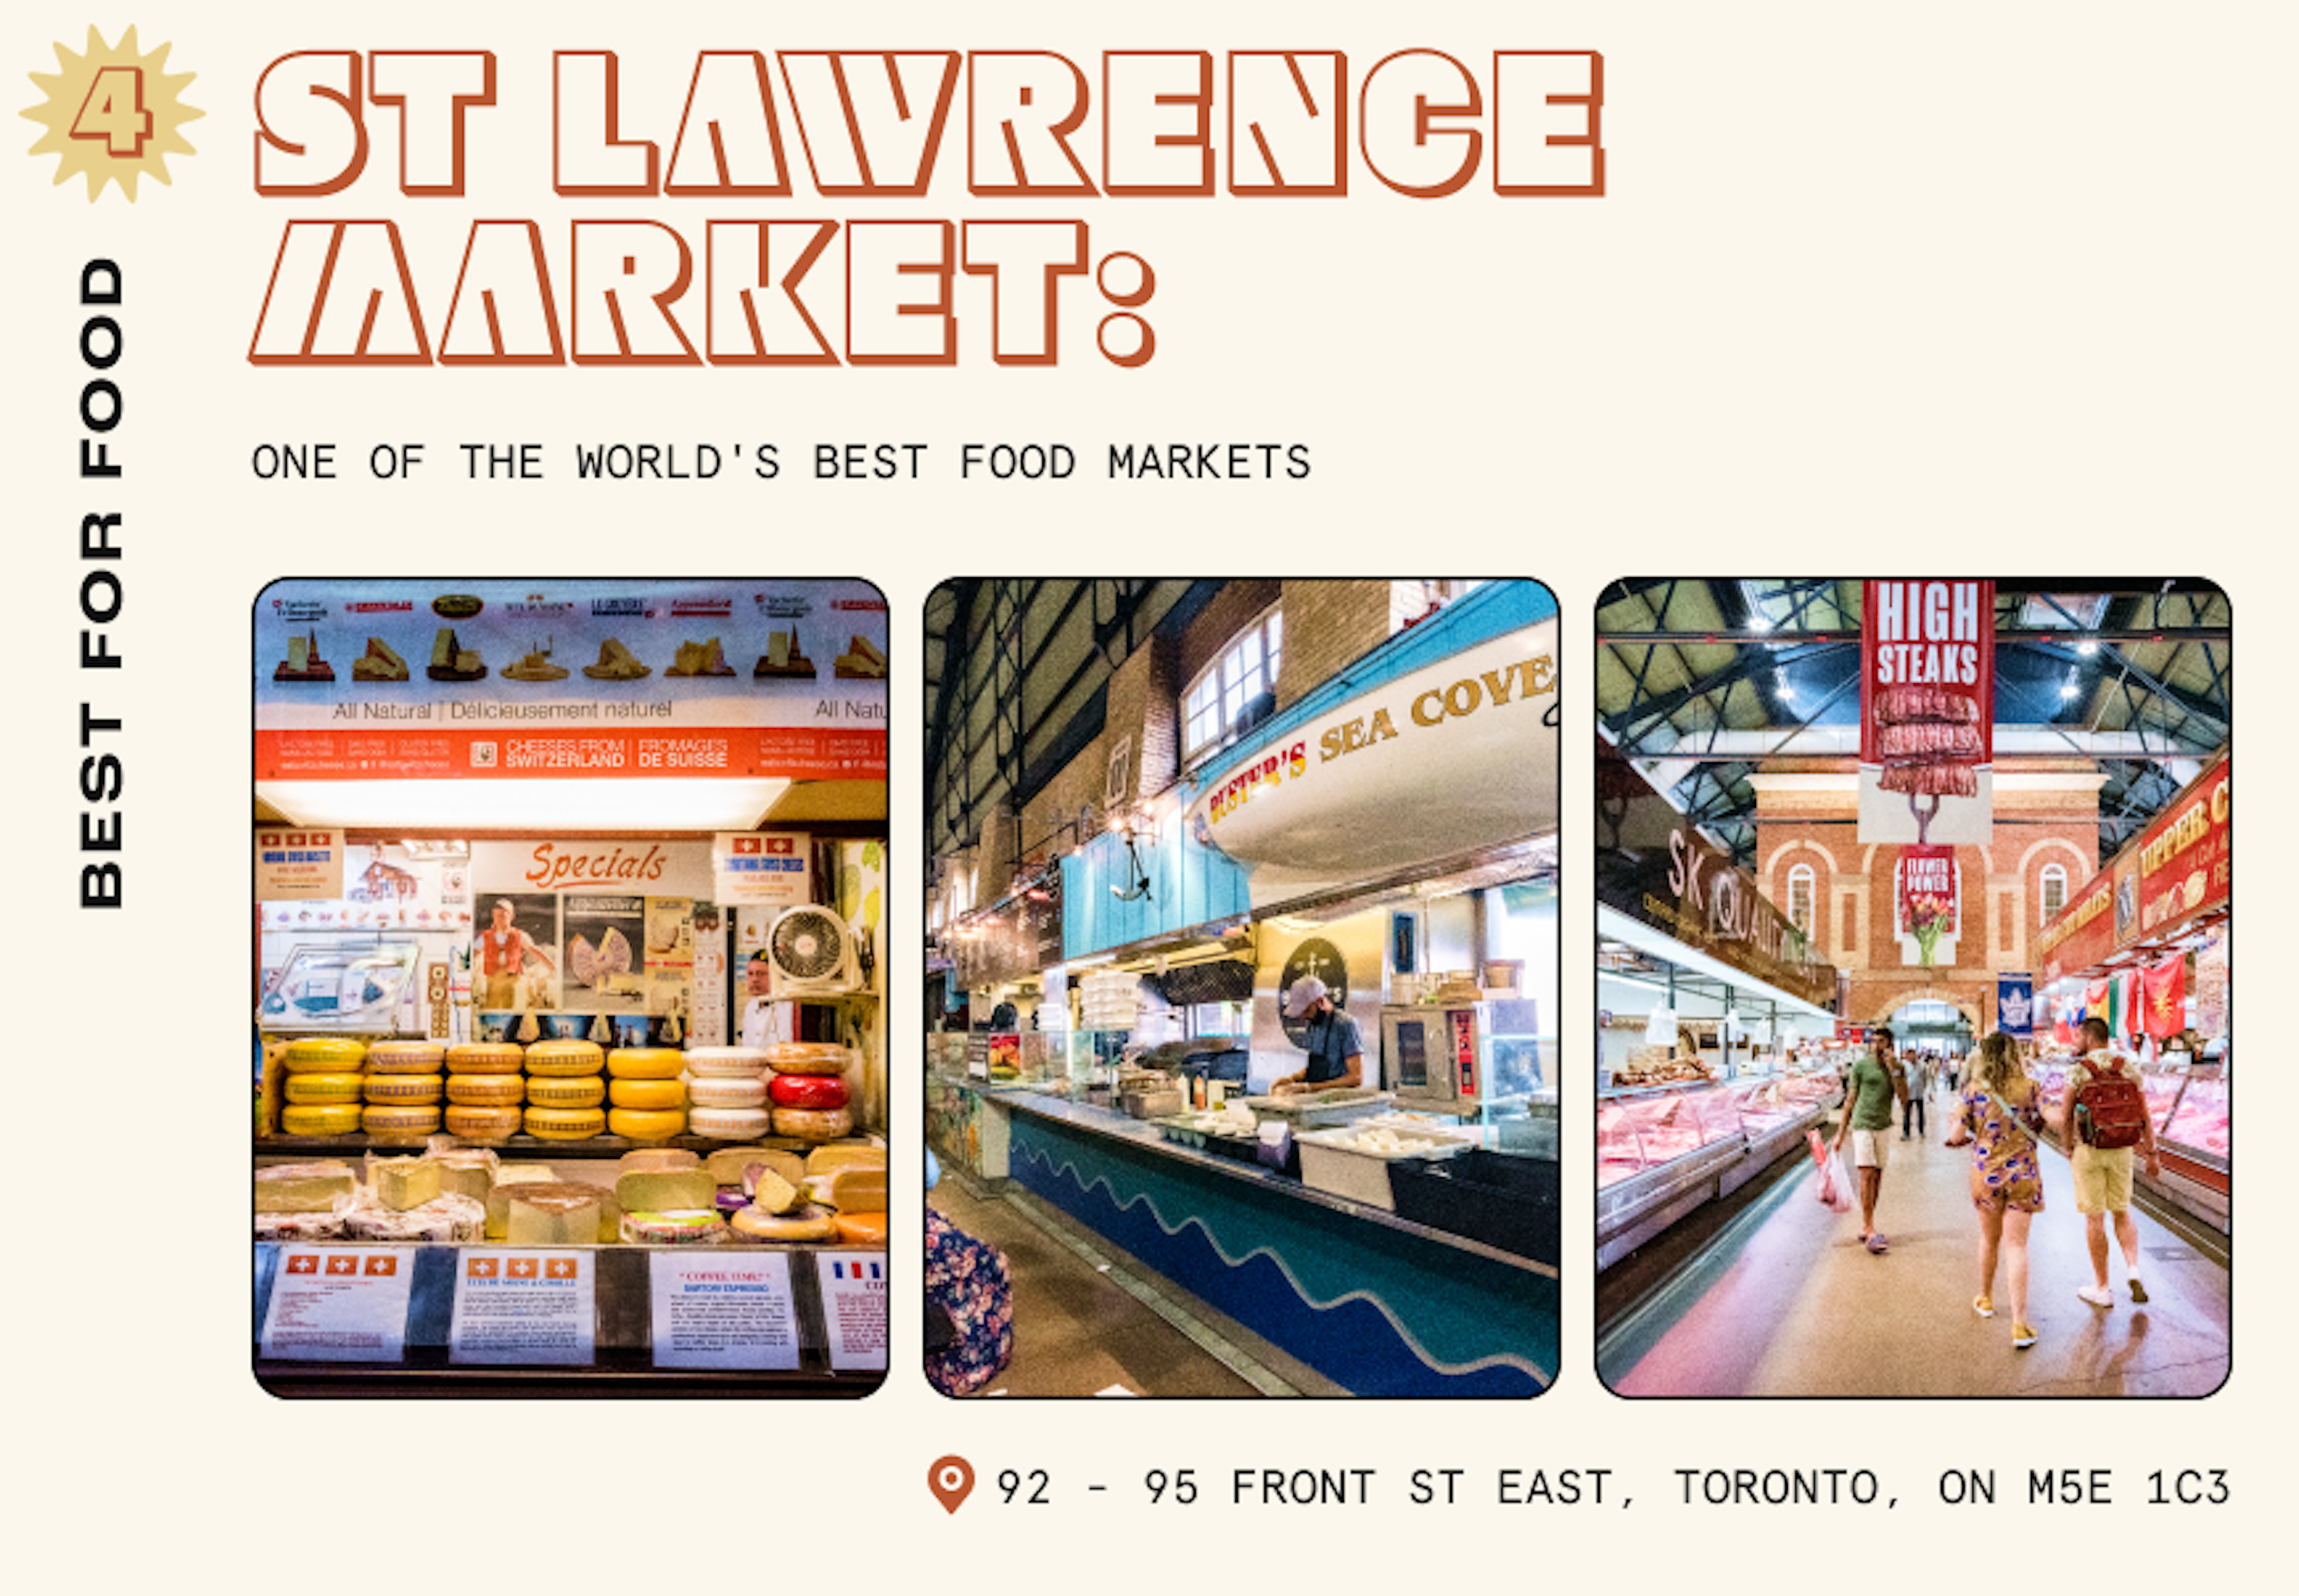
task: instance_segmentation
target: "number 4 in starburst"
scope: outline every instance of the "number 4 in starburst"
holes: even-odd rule
[[[137,67],[114,66],[98,71],[69,132],[73,138],[104,141],[109,154],[129,158],[139,156],[153,130],[154,115],[143,106],[143,71]]]

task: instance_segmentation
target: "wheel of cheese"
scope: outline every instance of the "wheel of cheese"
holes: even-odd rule
[[[768,1089],[765,1081],[754,1076],[698,1076],[688,1082],[685,1087],[690,1102],[699,1107],[719,1108],[759,1108],[766,1104]]]
[[[765,1135],[769,1126],[768,1111],[761,1108],[707,1108],[697,1106],[688,1115],[689,1126],[694,1135],[723,1140],[752,1140]]]
[[[606,1054],[599,1044],[580,1039],[559,1038],[533,1043],[526,1049],[524,1066],[529,1076],[572,1076],[598,1075],[604,1067]]]
[[[607,1063],[608,1074],[618,1079],[675,1079],[685,1067],[685,1056],[680,1050],[670,1048],[620,1048],[609,1054]]]
[[[540,1138],[556,1140],[586,1139],[602,1135],[606,1129],[606,1117],[596,1109],[574,1110],[531,1107],[526,1110],[524,1123],[527,1133]]]
[[[362,1129],[371,1135],[406,1136],[424,1136],[438,1132],[442,1122],[441,1110],[435,1106],[395,1104],[369,1105],[363,1111],[361,1122]]]
[[[527,1101],[530,1105],[560,1109],[594,1109],[605,1099],[606,1083],[596,1076],[566,1077],[531,1077],[527,1082]]]
[[[735,1212],[730,1222],[735,1232],[759,1239],[795,1242],[827,1241],[838,1238],[834,1218],[818,1209],[807,1209],[793,1215],[775,1215],[753,1205]]]
[[[726,1225],[717,1213],[696,1210],[676,1210],[668,1212],[627,1211],[621,1218],[618,1234],[625,1243],[652,1245],[690,1245],[716,1243],[726,1235]]]
[[[455,1075],[445,1082],[445,1094],[449,1102],[461,1105],[517,1105],[524,1101],[527,1084],[523,1076],[513,1074],[501,1075]]]
[[[418,1104],[435,1103],[440,1101],[445,1083],[443,1076],[434,1075],[370,1075],[367,1079],[365,1093],[368,1101]]]
[[[839,1075],[843,1073],[851,1062],[851,1050],[842,1045],[815,1043],[782,1043],[764,1050],[768,1067],[777,1074]]]
[[[445,1049],[438,1043],[393,1041],[369,1044],[366,1053],[365,1067],[369,1074],[436,1074],[441,1069]]]
[[[281,1124],[285,1133],[295,1135],[336,1135],[352,1134],[361,1127],[361,1109],[357,1103],[292,1104],[282,1110]]]
[[[852,1128],[852,1117],[849,1110],[842,1108],[829,1110],[777,1108],[773,1114],[773,1125],[776,1134],[810,1142],[826,1142],[849,1135]]]
[[[675,1110],[685,1107],[686,1096],[685,1085],[676,1079],[618,1078],[608,1085],[607,1093],[610,1101],[618,1108],[638,1110]]]
[[[685,1067],[694,1076],[760,1076],[766,1068],[767,1054],[763,1050],[738,1047],[697,1047],[687,1050],[684,1056]]]
[[[679,1110],[614,1108],[607,1113],[607,1124],[611,1134],[639,1141],[660,1141],[683,1134],[686,1127],[686,1115]]]
[[[520,1068],[525,1050],[515,1043],[476,1043],[461,1044],[448,1050],[444,1061],[449,1074],[503,1075],[516,1072]]]
[[[289,1043],[281,1058],[288,1071],[347,1072],[361,1068],[366,1051],[365,1044],[354,1040],[340,1038],[307,1038]]]
[[[849,1213],[840,1212],[834,1219],[839,1241],[844,1243],[882,1249],[886,1245],[888,1224],[887,1214],[881,1212]]]
[[[849,1101],[849,1092],[843,1078],[835,1076],[776,1075],[768,1087],[774,1105],[778,1108],[809,1110],[843,1109]]]
[[[472,1140],[489,1140],[503,1138],[519,1133],[523,1124],[522,1112],[516,1107],[453,1104],[444,1110],[444,1126],[453,1135]],[[472,1077],[482,1079],[500,1077]]]
[[[701,1155],[690,1150],[665,1148],[643,1148],[625,1151],[618,1161],[617,1175],[636,1171],[657,1171],[696,1168],[701,1166]]]
[[[359,1101],[364,1077],[357,1074],[312,1072],[290,1076],[284,1085],[286,1101],[297,1104],[346,1103]]]

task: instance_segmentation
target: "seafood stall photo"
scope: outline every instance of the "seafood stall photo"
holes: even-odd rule
[[[2204,580],[1661,578],[1615,581],[1597,606],[1598,1372],[1623,1396],[2204,1396],[2231,1368],[2231,635],[2227,595]]]
[[[928,1375],[944,1392],[1019,1395],[1537,1395],[1557,1372],[1556,681],[1555,602],[1530,581],[1410,580],[987,580],[946,583],[928,605],[928,1132],[940,1175],[927,1217]]]
[[[859,1396],[884,1380],[887,1320],[884,969],[886,611],[867,583],[751,578],[681,582],[535,579],[507,581],[286,580],[255,603],[254,1375],[275,1395],[722,1394]]]

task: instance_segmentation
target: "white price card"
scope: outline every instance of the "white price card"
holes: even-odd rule
[[[265,1359],[395,1363],[403,1354],[415,1255],[411,1250],[291,1245],[282,1249],[260,1342]]]
[[[780,1251],[743,1252],[704,1247],[692,1251],[658,1251],[650,1258],[652,1361],[657,1367],[765,1370],[793,1370],[799,1367],[801,1349],[793,1295],[788,1254]]]
[[[584,1252],[470,1248],[460,1253],[450,1335],[450,1362],[494,1365],[586,1365],[593,1361],[595,1258]]]
[[[883,1370],[887,1367],[887,1282],[886,1254],[879,1252],[817,1252],[815,1257],[832,1367],[835,1370]]]

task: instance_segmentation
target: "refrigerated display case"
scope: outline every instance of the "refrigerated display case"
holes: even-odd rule
[[[1833,1074],[1814,1072],[1621,1089],[1601,1095],[1598,1103],[1598,1264],[1606,1268],[1708,1202],[1738,1189],[1797,1147],[1839,1092]]]

